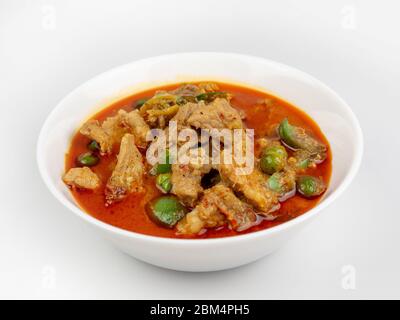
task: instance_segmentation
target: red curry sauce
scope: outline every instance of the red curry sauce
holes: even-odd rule
[[[308,211],[318,203],[321,197],[306,199],[297,194],[281,204],[281,208],[273,214],[279,217],[273,221],[263,221],[258,225],[241,232],[237,232],[224,227],[215,230],[209,229],[205,234],[194,236],[177,236],[174,229],[167,229],[159,226],[149,219],[144,208],[146,203],[152,199],[163,194],[155,187],[155,178],[146,175],[144,179],[145,192],[140,194],[131,194],[121,202],[114,204],[110,207],[105,207],[104,200],[104,191],[102,187],[95,191],[71,190],[74,198],[82,209],[94,217],[108,224],[127,230],[149,235],[174,238],[214,238],[232,236],[266,229],[292,219]],[[281,120],[287,117],[292,124],[302,127],[310,132],[319,140],[329,147],[329,143],[315,122],[306,114],[292,105],[276,97],[257,90],[230,84],[218,83],[220,89],[233,94],[231,104],[235,107],[244,111],[246,115],[244,122],[247,127],[255,129],[255,139],[269,134]],[[131,111],[137,100],[152,97],[157,90],[172,90],[180,85],[176,84],[156,88],[135,94],[121,100],[107,107],[91,118],[101,121],[108,117],[113,115],[120,109]],[[73,138],[69,151],[66,156],[66,171],[76,166],[75,159],[82,153],[87,152],[88,138],[77,132]],[[102,156],[99,164],[91,168],[100,178],[105,185],[116,163],[115,155]],[[315,168],[310,168],[304,173],[322,178],[324,182],[328,185],[331,173],[331,153],[328,149],[327,159]],[[267,104],[259,103],[267,98]]]

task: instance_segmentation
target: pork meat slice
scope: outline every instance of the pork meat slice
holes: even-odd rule
[[[252,207],[238,198],[236,196],[230,188],[222,184],[219,184],[207,190],[207,196],[209,202],[215,203],[218,208],[226,217],[230,224],[233,229],[238,231],[242,231],[254,225],[257,219],[257,215]]]
[[[172,119],[178,122],[178,126],[190,126],[199,129],[221,129],[225,128],[232,129],[238,129],[243,127],[240,113],[234,108],[230,104],[226,99],[218,98],[206,105],[203,101],[196,103],[188,103],[180,107],[179,111],[177,113]]]
[[[217,129],[221,129],[225,128],[230,129],[238,129],[243,127],[243,125],[240,114],[237,110],[233,108],[227,100],[222,98],[218,98],[208,104],[201,102],[198,104],[198,108],[195,108],[191,114],[187,119],[187,123],[195,128],[210,129],[216,128]]]
[[[100,150],[102,154],[111,154],[114,143],[119,143],[123,135],[127,132],[127,128],[122,124],[122,120],[126,114],[126,111],[120,110],[115,116],[109,117],[101,124],[98,120],[90,120],[85,123],[80,129],[80,133],[88,137],[89,138],[98,142],[100,146]]]
[[[84,167],[80,168],[71,168],[63,177],[64,182],[71,187],[76,187],[76,188],[93,190],[98,188],[101,184],[99,177],[88,167]]]
[[[119,144],[121,140],[125,133],[129,132],[129,128],[123,123],[124,118],[127,116],[127,112],[125,110],[121,109],[122,110],[119,110],[115,116],[109,117],[104,120],[102,124],[102,127],[107,134],[109,135],[111,142],[111,144]]]
[[[202,148],[196,148],[192,154],[198,154],[198,161],[192,158],[189,163],[185,164],[177,163],[172,165],[172,175],[171,180],[172,184],[172,188],[171,192],[177,196],[184,204],[188,206],[193,207],[199,196],[203,191],[201,184],[201,180],[203,176],[211,170],[211,164],[205,163],[203,156],[204,156]]]
[[[192,211],[185,215],[185,217],[178,222],[177,227],[177,233],[180,234],[191,235],[200,233],[204,229],[209,228],[213,228],[221,226],[226,224],[226,217],[221,213],[216,205],[213,201],[210,202],[207,196],[209,190],[206,190],[206,193],[203,198]]]
[[[150,129],[149,127],[143,118],[140,114],[138,110],[135,110],[125,114],[123,118],[123,123],[130,128],[131,133],[135,136],[135,140],[137,144],[137,146],[142,148],[146,148],[148,143],[146,140],[146,136],[148,132]]]
[[[189,164],[172,164],[172,175],[171,180],[172,184],[172,188],[171,192],[177,196],[184,204],[188,206],[193,207],[196,201],[203,190],[201,186],[202,171],[195,168]]]
[[[251,172],[247,174],[237,174],[241,167],[234,162],[230,164],[221,163],[218,167],[222,180],[235,191],[243,195],[248,201],[251,204],[265,214],[265,215],[274,210],[279,204],[277,194],[268,188],[267,184],[268,176],[265,175],[255,166]],[[223,159],[223,155],[221,155],[221,159]]]
[[[111,139],[107,132],[103,129],[98,120],[89,120],[81,127],[80,132],[82,134],[93,140],[97,141],[98,142],[100,146],[100,150],[102,154],[106,154],[111,153],[113,144]]]
[[[179,222],[177,226],[177,230],[179,234],[196,234],[206,228],[212,228],[224,225],[228,221],[233,230],[242,231],[254,225],[257,219],[257,216],[251,206],[243,202],[237,198],[230,188],[222,184],[219,184],[206,190],[203,197],[198,205]]]
[[[135,136],[135,140],[138,146],[142,148],[147,147],[146,137],[149,127],[137,110],[132,111],[128,113],[124,109],[120,109],[117,114],[104,120],[102,124],[97,120],[90,120],[83,125],[80,131],[80,133],[99,143],[102,154],[110,154],[112,151],[113,145],[119,144],[124,134],[131,133]]]
[[[105,191],[106,201],[106,205],[109,205],[115,202],[120,201],[126,197],[129,194],[133,192],[140,192],[143,187],[143,180],[144,166],[142,156],[135,144],[135,140],[134,135],[127,133],[122,138],[116,166],[112,174],[107,183]]]
[[[198,103],[189,102],[179,107],[179,110],[171,120],[171,121],[175,121],[177,122],[178,130],[181,128],[185,128],[189,127],[187,123],[187,120],[191,115],[194,111],[196,109],[200,106],[199,105]]]
[[[188,96],[192,96],[194,97],[204,92],[199,86],[192,84],[189,83],[187,84],[182,85],[175,89],[168,92],[171,94],[183,97]]]

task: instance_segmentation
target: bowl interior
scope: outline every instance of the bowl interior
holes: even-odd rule
[[[357,121],[349,108],[336,94],[320,82],[304,73],[281,64],[258,58],[233,54],[213,53],[187,53],[150,58],[113,69],[85,83],[62,100],[49,116],[44,125],[38,142],[38,164],[45,182],[56,197],[72,206],[77,207],[68,189],[61,180],[64,169],[65,153],[69,146],[70,140],[77,129],[91,115],[108,104],[132,93],[165,84],[189,81],[212,80],[235,83],[256,88],[273,94],[290,102],[310,115],[318,124],[330,142],[333,156],[331,183],[327,192],[319,205],[329,199],[337,191],[344,188],[354,175],[360,162],[362,150],[362,137]]]

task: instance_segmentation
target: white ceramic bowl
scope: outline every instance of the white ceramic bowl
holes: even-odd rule
[[[362,158],[363,142],[361,129],[352,111],[338,95],[319,81],[305,73],[284,65],[264,59],[250,56],[226,53],[183,53],[156,57],[138,61],[110,70],[90,80],[72,92],[57,105],[45,122],[40,134],[37,149],[37,159],[40,171],[44,181],[51,192],[61,203],[91,225],[100,233],[114,243],[116,247],[134,257],[155,265],[176,270],[193,271],[207,271],[220,270],[239,266],[256,260],[272,252],[283,244],[302,227],[336,199],[347,187],[357,172]],[[267,91],[288,101],[302,109],[317,122],[328,139],[333,152],[333,167],[330,185],[324,197],[316,207],[297,218],[273,228],[234,237],[198,240],[171,239],[150,236],[123,230],[104,223],[94,218],[80,209],[61,180],[64,169],[64,156],[73,135],[82,122],[107,104],[135,92],[165,84],[200,80],[216,80],[241,84]]]

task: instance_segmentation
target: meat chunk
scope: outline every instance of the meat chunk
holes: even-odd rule
[[[135,136],[135,140],[138,147],[144,148],[147,147],[148,142],[146,140],[146,136],[148,132],[150,129],[149,127],[143,118],[140,114],[138,110],[135,110],[125,114],[123,119],[123,123],[131,129],[131,133]]]
[[[219,166],[219,170],[222,180],[234,190],[242,194],[252,205],[266,214],[274,210],[279,205],[278,200],[278,195],[267,187],[267,182],[268,177],[262,173],[256,166],[249,174],[238,174],[236,169],[241,168],[236,163],[230,164],[221,163]]]
[[[193,234],[197,234],[206,228],[213,228],[221,226],[226,224],[226,220],[225,216],[221,213],[216,205],[213,201],[210,202],[207,196],[208,192],[207,192],[197,206],[182,219],[178,222],[177,227],[177,234],[184,234],[188,235]]]
[[[240,113],[230,105],[230,104],[226,99],[218,98],[208,104],[206,104],[202,101],[198,103],[188,103],[181,107],[172,120],[178,121],[178,125],[189,126],[205,129],[221,129],[225,128],[232,129],[238,129],[243,127]]]
[[[190,102],[192,103],[187,103],[179,107],[179,109],[175,116],[170,120],[175,121],[176,121],[178,126],[178,130],[180,128],[184,128],[189,127],[187,124],[187,120],[194,111],[198,107],[198,103],[194,103]]]
[[[107,133],[101,126],[98,120],[89,120],[81,127],[80,132],[82,134],[93,140],[97,141],[99,143],[101,151],[102,154],[106,154],[111,153],[113,144],[111,139],[109,135]]]
[[[171,180],[172,184],[172,188],[171,192],[177,196],[185,205],[193,207],[200,193],[204,190],[201,186],[201,180],[202,174],[201,170],[194,168],[189,164],[172,164],[172,175]]]
[[[211,169],[211,165],[206,163],[203,157],[204,155],[201,148],[197,148],[193,153],[195,156],[197,153],[197,159],[192,158],[188,164],[182,164],[178,163],[172,165],[172,175],[171,180],[172,184],[172,188],[171,192],[176,195],[184,204],[188,206],[193,207],[200,194],[202,193],[203,189],[201,186],[201,180],[204,174],[208,173]]]
[[[101,124],[96,120],[90,120],[83,125],[80,131],[82,134],[99,143],[102,154],[108,154],[112,152],[113,145],[119,144],[125,133],[132,133],[135,137],[135,141],[139,147],[144,148],[147,146],[146,136],[149,129],[149,127],[137,110],[128,113],[124,110],[120,109],[115,116],[109,117]]]
[[[207,92],[215,92],[220,91],[220,90],[219,86],[215,83],[211,82],[203,82],[198,85],[199,89],[203,92],[200,93]]]
[[[94,190],[100,186],[101,182],[99,178],[90,168],[86,167],[80,168],[71,168],[63,177],[63,181],[69,186],[78,188]]]
[[[180,86],[176,89],[168,92],[171,94],[176,95],[180,97],[188,98],[192,97],[194,98],[199,95],[205,93],[210,92],[214,92],[219,91],[219,87],[216,83],[207,82],[203,83],[200,83],[197,85],[189,83],[188,84],[184,84]],[[187,99],[190,101],[196,101],[193,99]]]
[[[108,154],[112,152],[113,145],[116,143],[119,143],[123,135],[127,132],[127,128],[122,124],[122,120],[126,114],[126,111],[120,110],[116,115],[112,117],[108,117],[102,124],[97,120],[90,120],[85,123],[80,130],[80,133],[95,141],[99,142],[101,154]]]
[[[235,195],[230,188],[222,184],[219,184],[207,190],[208,201],[214,203],[223,214],[225,215],[233,229],[238,231],[242,231],[254,225],[257,219],[256,213],[251,206],[243,202],[239,199]]]
[[[238,111],[231,106],[229,102],[225,99],[218,98],[209,104],[199,103],[197,108],[195,108],[192,113],[187,119],[187,123],[195,128],[210,129],[214,128],[219,129],[227,128],[230,129],[238,129],[243,127],[241,117]]]
[[[223,225],[228,221],[233,230],[242,231],[254,225],[257,219],[257,216],[253,209],[247,204],[243,202],[235,196],[231,189],[224,185],[219,184],[209,189],[206,190],[202,199],[199,204],[178,223],[177,228],[179,234],[196,234],[205,228],[213,228]]]
[[[120,150],[117,159],[117,164],[112,174],[107,183],[105,191],[106,199],[106,205],[109,205],[117,201],[124,199],[129,193],[141,191],[143,187],[142,184],[142,178],[144,170],[144,166],[141,153],[140,153],[135,144],[135,137],[131,134],[125,134],[121,141]]]
[[[199,86],[192,84],[188,83],[190,84],[185,84],[180,86],[176,89],[168,92],[171,94],[176,95],[182,97],[195,97],[195,96],[204,92]]]
[[[112,117],[108,117],[107,119],[103,121],[102,126],[102,127],[106,133],[107,133],[110,138],[111,142],[111,144],[119,144],[121,140],[125,133],[129,132],[129,128],[128,128],[124,125],[123,120],[127,115],[127,111],[120,109],[116,115]]]

